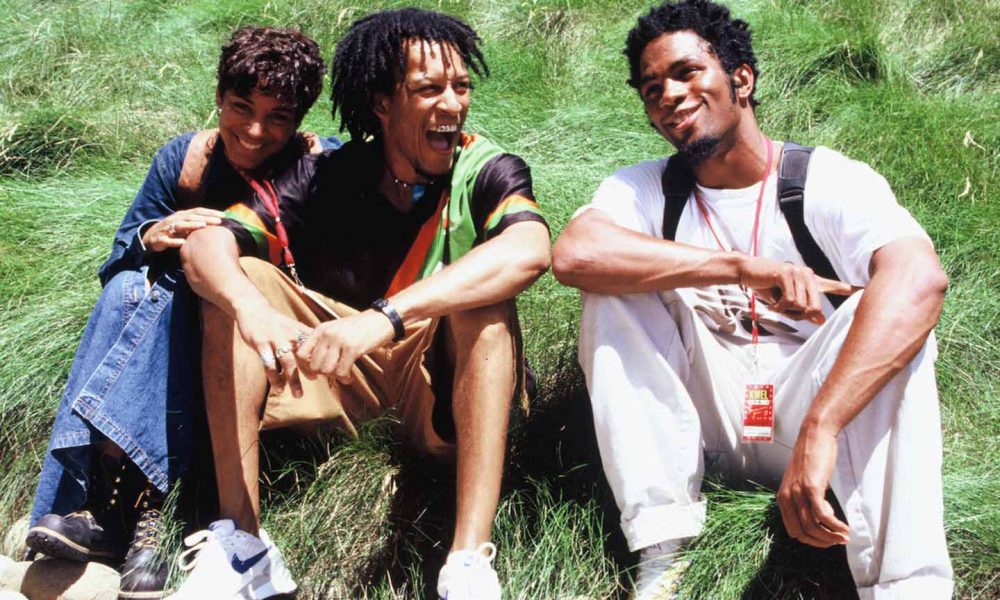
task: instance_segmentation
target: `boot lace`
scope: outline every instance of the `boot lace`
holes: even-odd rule
[[[161,497],[154,490],[151,483],[147,482],[147,486],[138,497],[133,508],[140,510],[136,523],[131,546],[133,550],[137,551],[143,548],[157,550],[164,533],[162,519],[163,515],[160,509],[162,502]]]
[[[157,509],[151,508],[143,511],[140,515],[138,519],[132,545],[135,549],[148,548],[155,550],[157,549],[163,534],[162,513]]]
[[[72,512],[66,515],[66,518],[78,517],[84,519],[90,527],[97,529],[103,530],[91,512],[87,510],[81,510]]]

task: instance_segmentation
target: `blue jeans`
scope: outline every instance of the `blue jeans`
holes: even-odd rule
[[[200,370],[200,334],[198,322],[198,301],[180,269],[172,269],[157,277],[150,289],[146,290],[146,269],[122,271],[107,283],[85,329],[56,416],[31,515],[32,524],[47,513],[66,514],[82,507],[87,498],[93,444],[108,440],[119,446],[159,490],[165,493],[190,464],[195,412],[203,403]]]

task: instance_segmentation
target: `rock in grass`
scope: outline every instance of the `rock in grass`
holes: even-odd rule
[[[30,523],[30,519],[27,515],[16,521],[5,534],[2,546],[0,546],[0,555],[11,557],[18,559],[23,558],[26,549],[25,542],[26,536]]]
[[[108,566],[93,562],[87,563],[58,559],[46,558],[30,562],[0,564],[0,590],[17,590],[32,600],[113,600],[117,598],[119,583],[119,574]]]
[[[21,578],[17,573],[17,562],[6,556],[0,554],[0,592],[14,591],[19,589]]]

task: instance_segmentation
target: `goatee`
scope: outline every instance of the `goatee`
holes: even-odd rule
[[[696,167],[713,155],[716,151],[721,141],[721,136],[709,136],[676,146],[677,154],[688,162],[691,167]]]

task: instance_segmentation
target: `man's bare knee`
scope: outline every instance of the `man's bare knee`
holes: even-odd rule
[[[513,306],[511,302],[506,301],[497,304],[476,308],[448,315],[449,328],[453,336],[456,349],[459,350],[473,345],[511,349],[514,334],[512,324],[515,315]]]

